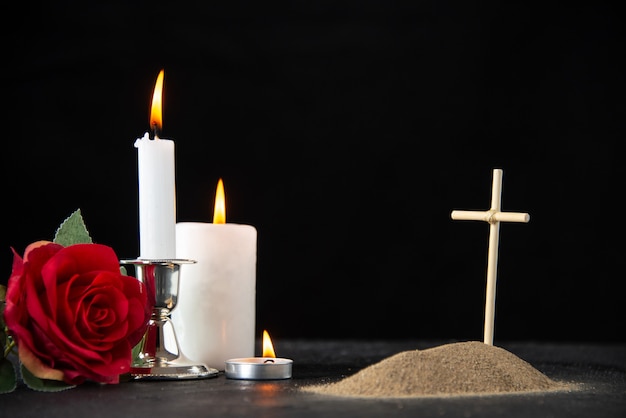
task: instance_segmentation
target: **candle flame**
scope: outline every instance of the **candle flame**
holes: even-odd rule
[[[213,223],[216,224],[226,224],[225,199],[223,181],[220,177],[217,187],[216,192],[214,212]]]
[[[276,358],[272,342],[271,341],[269,334],[265,329],[263,332],[263,352],[262,357],[265,357]]]
[[[156,133],[162,129],[162,94],[163,88],[164,70],[162,69],[159,73],[156,81],[152,100],[150,118],[150,125],[151,129],[155,132],[155,137],[157,136]]]

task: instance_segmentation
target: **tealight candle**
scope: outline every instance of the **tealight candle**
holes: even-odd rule
[[[140,259],[173,259],[175,255],[175,233],[176,215],[175,186],[175,149],[173,140],[162,139],[158,137],[158,132],[162,127],[162,92],[164,72],[162,69],[157,78],[153,96],[150,120],[150,124],[154,131],[154,139],[150,139],[147,131],[143,138],[138,138],[134,144],[138,151],[139,222],[140,241]]]
[[[292,377],[292,368],[293,360],[284,358],[276,358],[268,332],[264,329],[263,336],[263,357],[236,358],[230,359],[225,362],[225,376],[230,379],[249,380],[273,380],[288,379]]]
[[[213,223],[189,222],[176,223],[176,257],[196,260],[196,264],[184,266],[184,278],[180,281],[179,304],[172,314],[172,318],[181,350],[189,358],[222,370],[226,358],[254,356],[256,304],[256,257],[257,231],[253,226],[240,224],[226,223],[225,200],[223,182],[220,178],[217,187]]]

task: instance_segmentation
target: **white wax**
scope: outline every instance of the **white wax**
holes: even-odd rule
[[[138,150],[139,226],[140,258],[147,259],[172,259],[176,257],[175,237],[176,233],[175,169],[175,149],[173,140],[161,139],[150,139],[147,132],[144,137],[136,139],[135,146]]]
[[[255,341],[257,232],[251,225],[180,222],[176,225],[176,258],[196,260],[196,264],[187,264],[181,267],[178,303],[171,315],[181,352],[192,361],[201,362],[212,368],[224,371],[226,359],[245,357],[253,357]]]

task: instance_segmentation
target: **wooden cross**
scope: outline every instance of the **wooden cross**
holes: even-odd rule
[[[525,223],[529,222],[530,218],[529,213],[501,212],[501,201],[502,181],[503,169],[493,169],[493,178],[491,204],[491,209],[487,211],[467,211],[453,210],[450,217],[454,220],[473,220],[484,221],[490,224],[487,273],[486,296],[484,334],[484,344],[493,345],[494,324],[495,312],[495,292],[496,286],[500,222],[521,222]]]

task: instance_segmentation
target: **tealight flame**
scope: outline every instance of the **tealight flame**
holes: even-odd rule
[[[226,224],[225,202],[225,198],[223,182],[220,177],[217,187],[216,192],[214,212],[213,223],[216,224]]]
[[[268,333],[265,329],[263,332],[263,352],[262,357],[276,358],[272,342]]]
[[[155,140],[157,137],[157,132],[162,131],[162,94],[163,88],[164,70],[162,69],[159,73],[156,81],[152,100],[150,118],[150,127],[155,134]]]

